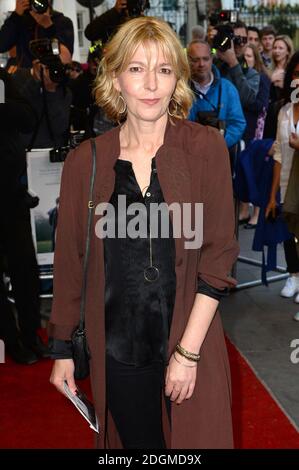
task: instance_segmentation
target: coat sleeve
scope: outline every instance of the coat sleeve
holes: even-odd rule
[[[227,114],[225,118],[226,124],[225,140],[228,148],[238,143],[241,139],[243,135],[244,131],[246,127],[246,121],[242,109],[240,100],[239,95],[237,90],[233,84],[227,81],[226,83],[227,91],[226,95],[228,100]]]
[[[236,66],[229,69],[231,78],[238,91],[240,96],[240,100],[243,108],[255,102],[258,91],[259,85],[260,77],[258,73],[255,69],[249,69],[249,72],[245,75],[239,63]]]
[[[59,205],[59,211],[56,243],[54,259],[54,273],[53,302],[51,315],[48,330],[50,336],[57,339],[69,340],[73,331],[79,322],[80,312],[80,305],[82,278],[82,261],[83,257],[82,240],[82,225],[81,221],[83,206],[80,202],[82,199],[82,186],[80,183],[80,168],[78,164],[78,150],[74,150],[68,155],[64,165],[62,176]]]
[[[201,179],[203,186],[203,243],[200,250],[198,266],[198,277],[207,284],[217,289],[223,289],[236,286],[236,280],[231,277],[231,273],[232,267],[237,258],[239,251],[239,246],[235,236],[235,220],[232,187],[232,178],[230,166],[229,156],[224,139],[217,130],[207,127],[206,131],[205,148],[209,150],[206,152],[205,167],[204,175]]]
[[[19,31],[22,25],[22,21],[20,16],[17,13],[13,12],[5,21],[2,26],[0,30],[0,52],[6,52],[14,46],[16,45],[18,39]]]

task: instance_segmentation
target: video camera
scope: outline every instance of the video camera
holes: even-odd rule
[[[49,4],[48,0],[30,0],[30,10],[34,11],[36,13],[40,14],[44,14],[47,10],[49,6]]]
[[[51,80],[56,83],[63,83],[66,79],[66,68],[61,61],[59,54],[60,54],[60,49],[58,40],[56,39],[42,38],[44,39],[37,39],[30,41],[29,46],[30,51],[32,55],[36,58],[43,64],[47,66],[49,70],[49,75]]]
[[[236,23],[238,19],[238,11],[236,10],[221,10],[220,12],[211,14],[209,18],[209,21],[210,25],[214,26],[225,23]]]
[[[212,48],[224,52],[231,47],[231,42],[233,41],[235,45],[243,46],[243,38],[234,35],[232,24],[236,23],[238,19],[238,12],[235,10],[223,10],[218,13],[211,15],[209,19],[210,23],[217,31],[217,33],[213,40],[212,44]]]
[[[145,9],[149,9],[150,8],[150,4],[149,0],[127,0],[127,9],[129,17],[137,17],[141,15],[144,11]]]

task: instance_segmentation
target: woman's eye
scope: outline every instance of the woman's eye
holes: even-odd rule
[[[161,68],[161,72],[164,74],[171,74],[172,70],[168,68]]]
[[[132,72],[139,72],[141,71],[141,67],[135,66],[133,66],[129,68],[129,71]]]

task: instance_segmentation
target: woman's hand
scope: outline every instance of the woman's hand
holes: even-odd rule
[[[289,138],[289,146],[295,150],[299,150],[299,136],[295,133],[292,132]]]
[[[283,69],[276,69],[272,74],[271,79],[272,83],[276,86],[282,88],[284,88],[283,87],[285,72]]]
[[[74,379],[74,364],[73,359],[59,359],[55,361],[52,370],[50,378],[50,383],[54,385],[61,393],[65,394],[64,389],[64,381],[67,381],[69,387],[72,393],[75,394],[77,388]]]
[[[171,401],[175,401],[177,404],[181,404],[184,400],[188,399],[192,396],[194,389],[196,381],[197,369],[197,363],[187,360],[176,353],[174,353],[170,359],[168,367],[167,367],[165,383],[165,392],[166,396],[170,396]],[[174,358],[174,354],[176,354],[176,356],[181,363],[178,363],[176,359]]]
[[[271,212],[272,215],[274,219],[275,217],[276,206],[276,202],[275,198],[271,197],[266,208],[265,215],[266,219],[268,217]]]

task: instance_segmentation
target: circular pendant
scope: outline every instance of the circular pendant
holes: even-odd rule
[[[150,266],[144,269],[144,276],[145,280],[149,282],[153,282],[157,280],[159,277],[159,271],[157,267],[153,266]]]

